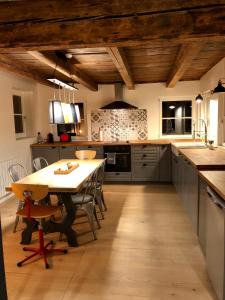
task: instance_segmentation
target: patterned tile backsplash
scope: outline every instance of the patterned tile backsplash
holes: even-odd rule
[[[91,132],[92,140],[99,140],[99,127],[103,133],[103,141],[115,141],[138,140],[145,140],[148,138],[147,125],[147,109],[121,109],[105,110],[99,109],[91,112]]]

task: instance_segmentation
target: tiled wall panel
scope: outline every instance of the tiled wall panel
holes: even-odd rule
[[[147,127],[147,109],[131,109],[133,110],[124,109],[104,110],[98,109],[91,112],[91,130],[92,140],[99,140],[99,127],[103,133],[103,141],[114,141],[137,140],[146,140],[148,136]]]

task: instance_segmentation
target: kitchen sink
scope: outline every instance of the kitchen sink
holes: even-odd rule
[[[175,147],[172,147],[172,151],[174,155],[178,156],[179,154],[178,148],[179,149],[204,149],[208,147],[204,144],[206,143],[200,142],[175,142],[171,144]]]

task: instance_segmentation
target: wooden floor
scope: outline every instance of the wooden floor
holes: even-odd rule
[[[4,234],[5,266],[6,268],[9,300],[40,300],[44,299],[51,300],[136,300],[211,300],[215,298],[207,276],[204,259],[201,253],[196,236],[193,232],[191,225],[172,186],[168,185],[106,185],[104,189],[108,208],[105,218],[101,223],[103,228],[98,231],[98,240],[94,241],[91,233],[83,234],[88,228],[86,223],[77,226],[77,230],[80,234],[79,241],[81,245],[77,248],[69,248],[69,253],[65,255],[55,255],[50,258],[51,269],[45,270],[41,260],[29,264],[21,268],[16,267],[16,263],[25,256],[19,243],[21,230],[13,235],[12,228],[17,201],[9,201],[1,206],[1,210]],[[68,246],[65,242],[57,242],[57,247]],[[46,237],[47,241],[51,237],[58,241],[58,234]],[[35,244],[37,238],[36,234],[33,239]]]

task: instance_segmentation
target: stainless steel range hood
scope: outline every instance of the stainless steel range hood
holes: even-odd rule
[[[130,104],[124,101],[123,100],[123,89],[122,84],[118,83],[114,85],[115,89],[115,101],[112,102],[100,108],[103,109],[138,109],[137,107]]]

